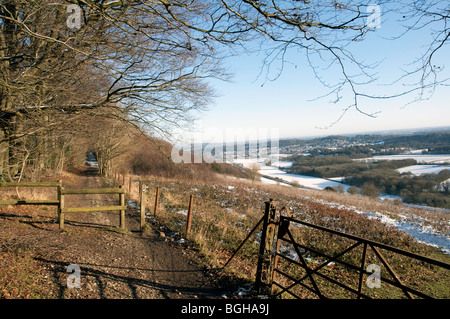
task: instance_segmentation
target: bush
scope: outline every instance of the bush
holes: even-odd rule
[[[377,198],[379,195],[380,191],[374,184],[370,182],[367,182],[363,184],[361,188],[361,194],[365,196],[368,196],[373,198]]]
[[[359,192],[358,188],[354,186],[350,186],[347,190],[348,193],[353,194],[358,194]]]
[[[300,187],[300,185],[297,181],[293,181],[291,184],[291,186],[296,187]]]
[[[338,185],[334,187],[333,187],[335,191],[337,191],[339,193],[345,193],[345,189],[343,185],[341,184]]]

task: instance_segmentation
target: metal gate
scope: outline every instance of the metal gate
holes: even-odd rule
[[[256,275],[255,286],[258,293],[268,294],[275,298],[280,298],[286,295],[296,298],[407,298],[434,298],[430,293],[429,280],[446,289],[450,282],[450,265],[446,263],[387,245],[329,228],[309,223],[292,217],[288,209],[284,207],[277,212],[275,203],[271,200],[266,202],[264,216],[252,231],[252,234],[262,221],[263,227]],[[313,243],[315,238],[322,243],[326,243],[328,247],[325,251],[316,248]],[[419,278],[422,273],[416,269],[426,267],[424,278]],[[388,292],[384,294],[377,294],[381,285]],[[434,278],[426,277],[431,274]]]

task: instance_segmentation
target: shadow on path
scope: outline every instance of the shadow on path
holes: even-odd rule
[[[172,299],[177,298],[186,298],[186,296],[193,298],[220,298],[223,291],[215,287],[198,287],[194,285],[181,285],[175,282],[166,282],[158,280],[158,276],[154,276],[156,273],[165,273],[171,276],[178,274],[199,273],[203,271],[190,269],[182,270],[152,269],[144,268],[123,267],[86,263],[79,263],[80,269],[81,289],[94,289],[99,298],[111,298],[111,292],[116,293],[120,291],[119,297],[138,299],[147,299],[151,296],[157,299],[166,298]],[[59,287],[59,298],[66,298],[67,292],[72,289],[67,288],[67,278],[72,274],[65,272],[70,263],[37,257],[34,259],[41,262],[53,269],[53,278]],[[146,272],[147,276],[138,275]],[[145,279],[153,276],[154,280]]]

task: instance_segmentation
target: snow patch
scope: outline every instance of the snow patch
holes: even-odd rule
[[[128,200],[127,202],[128,206],[133,207],[131,208],[136,208],[140,209],[140,206],[138,202],[134,200]]]
[[[100,168],[99,167],[96,157],[94,153],[89,153],[86,157],[85,164],[90,167],[96,168]]]
[[[181,210],[175,213],[178,214],[187,216],[188,212],[188,210]]]
[[[371,157],[372,158],[355,159],[356,161],[360,161],[383,160],[396,160],[413,159],[417,161],[417,163],[439,164],[440,163],[442,164],[450,162],[450,154],[425,154],[421,155],[417,154],[401,154],[397,155],[382,155]]]
[[[430,225],[424,225],[424,220],[419,217],[402,214],[398,215],[399,219],[394,219],[386,215],[379,212],[365,212],[354,209],[352,210],[356,213],[366,215],[370,219],[375,219],[385,224],[398,229],[410,235],[418,241],[425,244],[436,247],[440,249],[447,254],[450,254],[450,239],[448,236],[437,231]]]
[[[335,187],[341,184],[347,190],[350,185],[343,184],[333,180],[303,175],[288,173],[282,170],[292,166],[293,162],[283,161],[272,162],[271,165],[267,165],[264,160],[248,159],[238,159],[233,162],[248,168],[252,168],[257,167],[259,172],[262,176],[261,181],[276,185],[278,182],[283,185],[283,182],[292,183],[298,183],[302,187],[318,190],[322,190],[328,187]],[[271,178],[276,179],[278,181],[271,180]],[[270,177],[268,178],[264,177],[265,176]]]
[[[419,176],[423,174],[436,174],[442,171],[447,169],[450,170],[450,165],[413,165],[411,166],[403,167],[396,170],[400,173],[404,173],[409,172],[413,174],[414,175]]]

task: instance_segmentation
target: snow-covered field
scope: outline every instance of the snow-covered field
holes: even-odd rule
[[[446,253],[450,255],[450,238],[448,233],[443,233],[438,231],[428,224],[424,218],[417,216],[406,214],[401,214],[393,216],[374,211],[362,211],[354,207],[349,207],[338,204],[326,202],[322,200],[317,200],[326,204],[352,210],[359,214],[363,214],[369,218],[376,219],[385,224],[403,231],[409,234],[419,241],[439,248]],[[269,166],[262,161],[257,161],[254,159],[244,159],[233,162],[238,163],[248,168],[253,168],[257,167],[260,174],[281,180],[280,185],[284,181],[292,183],[295,182],[304,187],[312,189],[321,190],[328,186],[333,187],[341,184],[346,189],[350,186],[336,181],[308,176],[293,174],[289,174],[278,167],[286,168],[291,166],[293,162],[276,162]],[[373,159],[398,159],[413,158],[420,162],[427,162],[442,163],[450,161],[450,155],[428,155],[407,154],[403,155],[379,156]],[[417,165],[401,168],[403,172],[410,171],[414,174],[419,175],[425,173],[435,173],[445,169],[449,169],[450,165],[434,165]],[[262,177],[261,182],[275,184],[279,182],[266,178]],[[444,209],[439,211],[445,212]],[[445,221],[450,224],[449,220]],[[338,180],[342,178],[335,178]]]
[[[394,219],[384,214],[377,212],[366,212],[356,211],[357,213],[361,213],[373,219],[378,219],[383,223],[392,226],[409,234],[418,241],[439,248],[447,254],[450,254],[450,237],[445,234],[438,232],[430,225],[425,225],[426,221],[421,217],[404,214],[397,215],[400,218]]]
[[[333,187],[341,185],[346,189],[350,186],[338,182],[326,179],[315,177],[303,175],[293,174],[287,173],[275,166],[268,166],[261,162],[259,169],[260,174],[269,176],[274,178],[278,178],[284,181],[292,183],[297,183],[301,186],[308,188],[320,190],[324,189],[327,187]]]
[[[261,177],[262,182],[274,184],[278,183],[283,184],[283,181],[289,183],[298,183],[301,187],[319,190],[340,185],[346,189],[350,186],[339,182],[345,177],[339,177],[327,179],[303,175],[286,173],[282,168],[289,168],[293,163],[286,161],[280,161],[272,163],[269,167],[262,159],[237,159],[232,163],[242,165],[248,168],[257,168],[259,173],[270,178]],[[419,163],[433,163],[435,164],[414,165],[398,169],[399,173],[410,172],[415,175],[438,173],[445,169],[450,169],[450,165],[441,165],[441,163],[446,163],[450,162],[450,154],[427,155],[412,153],[411,154],[391,155],[375,156],[371,158],[361,159],[356,159],[365,161],[376,160],[391,160],[414,159]],[[272,180],[277,178],[277,181]]]
[[[385,155],[375,156],[370,158],[354,159],[360,161],[383,160],[394,160],[415,159],[418,163],[439,164],[450,163],[450,154],[400,154],[398,155]]]
[[[293,174],[287,173],[279,168],[281,167],[285,168],[289,167],[294,163],[290,162],[286,162],[281,161],[272,163],[270,166],[268,165],[262,160],[257,161],[256,159],[240,159],[234,161],[234,163],[243,165],[244,167],[251,168],[257,167],[260,174],[272,178],[276,178],[280,180],[280,185],[284,181],[290,183],[298,183],[299,186],[316,190],[322,190],[328,187],[333,187],[341,185],[346,189],[350,186],[336,181],[315,177],[303,175]],[[277,183],[277,182],[268,178],[261,177],[263,182],[272,183]]]
[[[450,165],[435,165],[429,164],[427,165],[416,165],[404,167],[396,170],[400,173],[402,173],[409,172],[417,176],[421,175],[422,174],[436,174],[446,169],[450,170]]]

